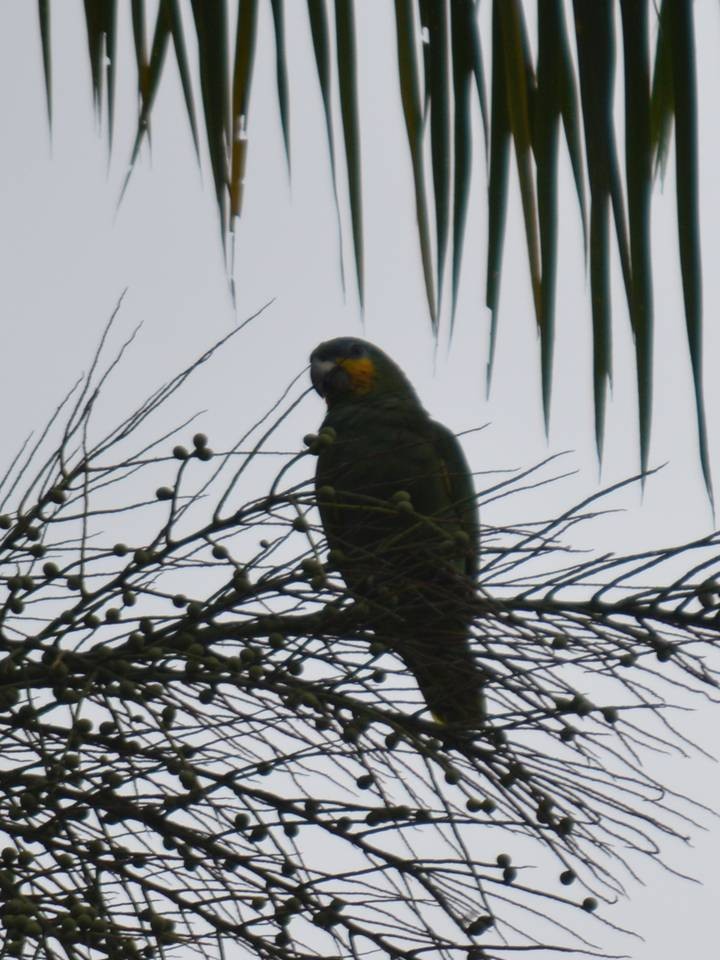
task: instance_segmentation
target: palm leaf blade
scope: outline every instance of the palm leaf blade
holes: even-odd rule
[[[651,180],[650,93],[649,53],[647,39],[647,0],[621,0],[625,72],[626,173],[628,193],[632,277],[631,282],[630,317],[634,333],[638,398],[641,468],[643,472],[647,471],[652,415],[653,324],[652,281],[650,258],[650,202]]]
[[[230,142],[227,47],[227,21],[225,0],[207,4],[197,0],[191,0],[197,36],[200,82],[208,148],[215,187],[216,201],[220,218],[221,237],[224,246],[228,222],[226,193],[228,181],[227,150]]]
[[[433,329],[437,329],[437,314],[434,285],[423,152],[423,130],[420,82],[417,55],[417,41],[414,11],[412,0],[395,0],[396,27],[401,98],[412,164],[415,193],[416,214],[426,294]]]
[[[608,217],[612,198],[616,224],[616,232],[628,300],[631,296],[629,257],[623,222],[618,223],[617,194],[619,171],[612,115],[615,56],[612,9],[609,4],[599,4],[591,0],[574,0],[575,23],[582,107],[591,198],[590,235],[590,266],[593,325],[593,354],[596,442],[598,457],[602,458],[606,391],[605,381],[612,378],[612,359],[610,305]]]
[[[257,0],[242,0],[238,7],[235,58],[233,73],[231,161],[230,168],[230,229],[233,229],[235,219],[241,215],[248,142],[248,119],[250,95],[255,49],[257,14]]]
[[[345,283],[341,221],[337,184],[334,137],[332,117],[332,91],[331,87],[329,31],[326,0],[307,0],[307,7],[318,79],[323,103],[334,202],[336,214],[339,258],[338,257],[343,293],[345,290]]]
[[[490,171],[488,189],[488,209],[489,213],[486,294],[486,303],[491,313],[489,352],[487,368],[487,390],[490,390],[496,345],[500,283],[507,200],[507,190],[509,166],[510,124],[507,105],[506,74],[501,56],[494,56],[492,62],[491,97]],[[498,0],[494,1],[493,8],[493,50],[501,51],[502,37]]]
[[[540,330],[541,344],[541,375],[545,431],[548,432],[551,398],[554,339],[554,318],[557,260],[557,175],[559,128],[561,105],[559,72],[561,61],[559,20],[563,16],[560,0],[549,0],[538,7],[538,84],[537,88],[535,153],[536,157],[538,193],[538,211],[542,268],[542,305]]]
[[[162,0],[162,3],[167,3],[167,17],[179,72],[188,119],[190,126],[196,154],[199,158],[199,142],[192,89],[191,74],[187,54],[179,0]]]
[[[145,13],[145,0],[132,0],[131,7],[132,30],[138,80],[138,94],[141,105],[145,98],[147,87],[147,72],[148,68],[146,26]]]
[[[91,81],[94,105],[97,114],[101,106],[102,86],[103,27],[103,17],[102,0],[99,4],[93,0],[84,0],[84,4],[88,51],[91,73]]]
[[[698,201],[697,115],[697,102],[692,7],[682,0],[666,0],[670,7],[672,46],[672,69],[675,112],[676,178],[679,245],[687,332],[693,375],[700,460],[706,489],[712,503],[712,485],[703,394],[702,347],[702,291]]]
[[[453,327],[458,296],[472,164],[472,137],[470,107],[470,90],[474,67],[472,36],[468,28],[475,20],[475,11],[471,0],[457,0],[451,7],[451,26],[454,109],[453,137],[455,162],[454,177],[453,222],[452,302],[451,309],[451,332]]]
[[[131,175],[138,157],[143,138],[148,132],[152,107],[159,84],[170,35],[170,23],[168,5],[169,0],[161,0],[158,10],[153,36],[147,70],[142,75],[139,71],[141,106],[138,123],[127,172],[120,195],[120,202],[127,189]]]
[[[112,142],[114,126],[116,61],[116,48],[117,36],[116,21],[117,7],[116,0],[105,0],[102,6],[103,14],[103,28],[105,43],[105,52],[107,95],[108,137],[108,147],[112,148]]]
[[[449,237],[450,203],[450,114],[448,10],[446,0],[436,0],[428,6],[429,43],[424,45],[429,51],[429,57],[430,133],[436,228],[436,252],[438,299],[438,309],[442,299],[443,277]]]
[[[476,13],[473,9],[469,25],[469,36],[472,49],[473,70],[481,114],[486,153],[489,149],[489,128],[487,98],[485,82],[482,47]]]
[[[584,175],[583,174],[583,151],[581,133],[580,108],[578,100],[577,82],[571,54],[563,6],[559,5],[557,9],[557,16],[554,21],[557,28],[557,34],[554,40],[558,58],[555,66],[557,70],[558,93],[560,100],[560,109],[565,137],[570,159],[581,218],[584,244],[586,245],[588,232]],[[542,15],[545,6],[544,2],[539,9]]]
[[[528,76],[532,74],[522,9],[519,0],[506,0],[500,6],[506,86],[510,127],[516,154],[534,306],[538,327],[542,328],[541,272],[537,207],[532,166],[532,142]]]
[[[49,0],[38,0],[38,14],[40,31],[43,67],[43,73],[49,126],[52,127],[52,82],[51,59],[51,30]]]
[[[674,103],[672,57],[672,42],[670,20],[670,4],[663,0],[658,19],[658,29],[652,87],[651,110],[651,138],[654,160],[654,172],[664,173],[667,160],[674,113]]]
[[[364,300],[364,266],[363,243],[362,189],[360,143],[360,131],[358,105],[355,25],[353,0],[335,0],[338,75],[345,148],[358,292],[361,308]]]
[[[271,0],[275,38],[276,59],[275,57],[277,94],[286,160],[289,174],[291,165],[290,158],[290,133],[289,102],[284,7],[284,0]]]

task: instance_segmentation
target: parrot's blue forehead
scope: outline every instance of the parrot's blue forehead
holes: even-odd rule
[[[376,350],[369,343],[359,338],[347,337],[339,337],[322,343],[312,352],[311,357],[320,360],[334,360],[348,358],[357,359],[370,356]]]

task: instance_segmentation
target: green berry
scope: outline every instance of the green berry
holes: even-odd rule
[[[316,445],[318,450],[328,447],[334,443],[335,439],[335,431],[330,428],[323,428],[319,433],[317,438]]]

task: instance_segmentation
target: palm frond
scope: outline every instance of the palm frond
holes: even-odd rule
[[[662,0],[657,13],[647,0],[573,0],[571,18],[561,0],[537,2],[537,44],[531,44],[525,22],[531,0],[493,0],[490,36],[481,37],[478,3],[468,0],[394,0],[398,73],[388,81],[397,84],[406,128],[415,195],[416,226],[429,314],[436,335],[446,314],[452,327],[458,296],[471,182],[483,151],[489,165],[486,300],[491,316],[488,371],[489,388],[498,332],[505,212],[511,186],[510,147],[514,148],[523,214],[528,269],[540,341],[540,377],[546,428],[550,420],[554,359],[554,317],[557,280],[557,223],[565,196],[557,184],[561,128],[565,133],[590,275],[595,426],[598,455],[602,457],[607,390],[613,371],[610,298],[613,227],[634,342],[641,468],[649,463],[653,398],[653,326],[650,221],[654,177],[664,169],[674,125],[680,257],[701,466],[709,495],[712,487],[702,385],[702,322],[697,155],[698,132],[693,6],[681,0]],[[199,82],[201,109],[223,244],[241,212],[249,101],[259,8],[258,0],[238,0],[233,68],[228,64],[228,2],[191,2],[197,65],[189,64],[180,0],[160,0],[149,57],[146,51],[146,7],[143,0],[133,0],[130,8],[140,104],[131,168],[147,133],[169,41],[173,42],[191,131],[198,150],[193,84]],[[341,123],[348,189],[347,196],[359,301],[364,297],[361,113],[363,88],[356,58],[355,0],[307,0],[307,12],[328,137],[332,182],[338,214],[341,271],[343,198],[338,195],[335,145]],[[108,136],[112,138],[116,56],[116,0],[86,0],[85,15],[93,97],[97,109],[106,112]],[[300,42],[285,32],[283,0],[271,0],[278,106],[287,163],[290,168],[289,116],[292,102],[288,44]],[[623,165],[616,144],[615,89],[616,23],[623,34],[625,153]],[[38,0],[39,24],[49,117],[52,113],[50,0]],[[444,310],[444,278],[449,255],[452,275],[450,307]],[[475,110],[481,121],[483,143],[472,143]],[[491,50],[492,67],[486,79],[483,48]],[[473,270],[478,256],[475,250],[463,260]],[[586,213],[585,166],[589,184],[589,220]],[[334,117],[333,92],[339,92],[339,117]]]

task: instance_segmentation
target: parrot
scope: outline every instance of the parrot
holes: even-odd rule
[[[446,724],[481,725],[487,715],[483,688],[488,676],[478,667],[469,642],[479,558],[479,517],[472,475],[459,441],[449,429],[430,418],[401,368],[377,346],[356,337],[339,337],[319,344],[309,357],[312,385],[328,405],[317,439],[315,494],[332,567],[339,572],[350,595],[368,609],[367,624],[382,644],[399,656],[415,680],[434,721]]]

